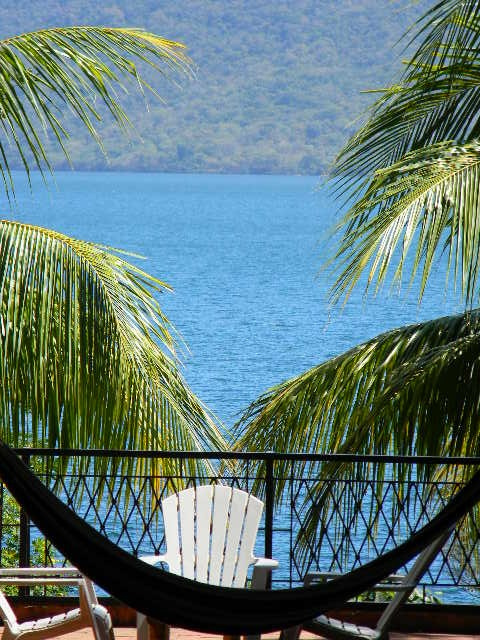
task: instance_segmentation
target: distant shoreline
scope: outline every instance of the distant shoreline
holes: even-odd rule
[[[177,176],[211,176],[252,177],[257,176],[268,177],[309,178],[321,180],[328,180],[328,174],[309,174],[287,173],[261,173],[247,172],[243,173],[227,172],[212,172],[174,171],[163,170],[133,169],[120,169],[122,168],[110,169],[106,168],[102,169],[85,169],[69,168],[65,168],[54,169],[55,174],[59,173],[66,174],[90,174],[94,173],[117,174],[125,173],[126,174],[147,174],[151,175],[158,174]],[[20,175],[25,173],[21,167],[12,168],[12,172],[16,175]],[[31,170],[32,175],[40,175],[40,170]],[[48,181],[48,172],[45,173]]]

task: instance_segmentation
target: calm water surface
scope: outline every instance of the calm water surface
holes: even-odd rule
[[[417,304],[415,287],[409,294],[407,287],[401,296],[385,293],[365,301],[362,289],[355,291],[344,308],[330,309],[326,297],[333,278],[320,270],[325,260],[328,234],[338,217],[336,204],[316,178],[289,176],[242,176],[59,172],[47,192],[38,176],[34,176],[32,195],[21,173],[17,178],[17,201],[15,211],[6,216],[51,228],[81,238],[144,254],[143,268],[174,287],[175,293],[162,296],[162,307],[181,333],[190,349],[183,354],[184,373],[192,388],[229,427],[248,404],[269,387],[392,327],[447,314],[460,309],[452,293],[445,294],[443,272],[440,267],[420,308]]]

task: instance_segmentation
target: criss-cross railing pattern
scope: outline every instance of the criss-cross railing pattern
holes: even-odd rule
[[[400,492],[398,482],[386,480],[380,484],[369,481],[336,481],[335,493],[326,496],[329,504],[320,523],[315,538],[305,532],[305,511],[315,503],[316,494],[312,493],[312,487],[318,486],[318,481],[301,479],[294,482],[290,514],[292,530],[290,560],[291,584],[300,581],[306,572],[315,571],[344,573],[365,563],[397,545],[412,533],[430,520],[432,516],[444,506],[456,488],[456,483],[449,482],[419,483],[413,481],[405,482]],[[419,597],[425,597],[428,586],[432,592],[440,592],[439,597],[448,601],[476,601],[475,593],[470,592],[467,596],[460,588],[474,589],[480,585],[478,559],[480,532],[473,517],[467,516],[444,547],[423,578]],[[345,506],[348,501],[356,505],[355,516],[350,510],[347,517]],[[467,520],[469,528],[474,532],[473,536],[464,536]]]
[[[273,575],[273,587],[287,587],[300,585],[307,571],[346,572],[392,548],[429,520],[448,500],[460,484],[448,478],[433,482],[416,481],[416,459],[388,458],[390,472],[382,481],[336,477],[334,484],[326,477],[322,478],[322,463],[335,463],[336,456],[256,454],[224,454],[212,452],[206,455],[217,467],[217,475],[207,478],[178,475],[143,475],[131,472],[123,473],[96,472],[86,456],[112,458],[156,455],[145,452],[73,452],[85,462],[73,473],[67,471],[49,476],[48,483],[55,486],[57,494],[89,523],[115,543],[135,555],[163,552],[163,524],[159,504],[164,497],[184,487],[207,482],[221,482],[258,494],[265,502],[265,513],[257,541],[256,553],[278,559],[281,567]],[[422,580],[419,599],[439,591],[441,601],[475,603],[480,574],[480,533],[470,515],[457,529]],[[38,532],[31,526],[2,488],[0,495],[0,561],[4,566],[19,559],[22,565],[55,561],[55,551],[40,541]],[[23,458],[36,468],[41,457],[63,455],[60,451],[22,450]],[[408,479],[400,482],[393,470],[396,463],[412,465]],[[364,462],[374,463],[374,457],[344,456],[338,459],[339,464]],[[178,452],[159,456],[177,456],[180,460],[205,454]],[[283,500],[276,508],[273,501],[279,486],[283,487]],[[312,534],[309,515],[321,512]],[[480,460],[459,459],[456,464],[480,465]],[[225,460],[236,460],[237,467],[225,466]],[[431,459],[431,464],[439,464],[441,460]],[[252,472],[259,468],[259,478]],[[473,534],[465,535],[467,526]]]

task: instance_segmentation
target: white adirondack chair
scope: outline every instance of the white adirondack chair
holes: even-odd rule
[[[92,629],[95,640],[114,640],[113,629],[110,615],[104,606],[99,605],[92,582],[73,568],[4,568],[0,569],[0,615],[3,621],[4,627],[2,638],[6,640],[45,640],[88,627]],[[79,600],[79,607],[54,616],[19,623],[15,614],[1,588],[9,585],[20,586],[47,585],[73,586],[78,588]]]
[[[245,588],[248,569],[253,563],[251,587],[255,589],[265,589],[270,571],[278,567],[278,562],[272,559],[258,558],[252,554],[263,509],[263,502],[248,493],[222,485],[207,485],[183,490],[164,499],[161,504],[164,522],[166,553],[162,555],[142,556],[142,560],[153,565],[161,563],[167,565],[171,572],[192,579],[219,586]],[[148,620],[141,614],[137,614],[137,640],[149,640]]]

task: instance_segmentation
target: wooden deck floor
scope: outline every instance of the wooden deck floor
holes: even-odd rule
[[[444,634],[396,633],[394,632],[390,634],[390,640],[480,640],[480,635],[448,635]],[[172,629],[170,638],[173,640],[221,640],[221,636],[196,633],[180,629]],[[117,640],[135,640],[135,629],[131,628],[115,627],[115,636]],[[73,633],[63,635],[63,640],[93,640],[93,635],[90,630],[86,629]],[[307,640],[320,637],[309,633],[303,633],[300,640]],[[279,634],[267,634],[261,637],[270,640],[276,640]]]

